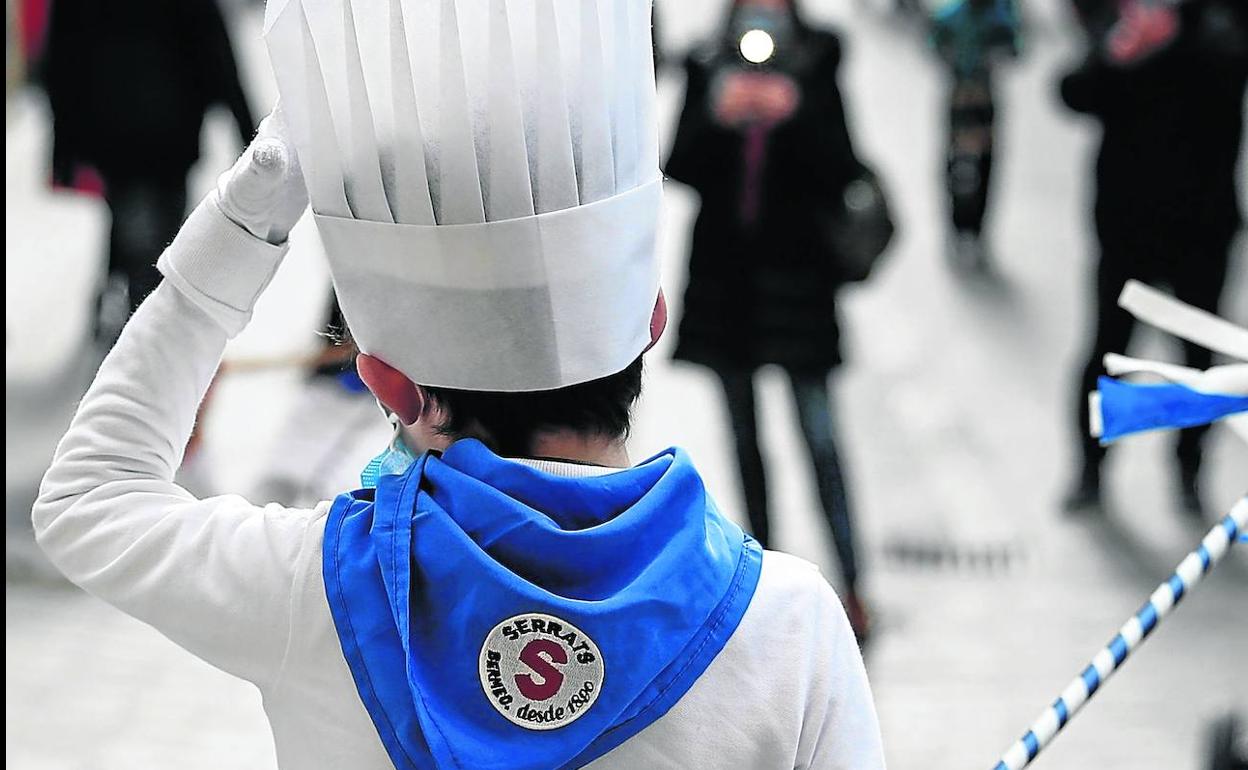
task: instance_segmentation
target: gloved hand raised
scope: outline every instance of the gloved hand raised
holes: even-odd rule
[[[219,178],[217,189],[195,208],[157,264],[162,274],[187,298],[212,318],[231,338],[240,332],[249,320],[256,301],[272,279],[287,251],[288,234],[308,206],[308,197],[293,145],[288,139],[279,109],[262,122],[257,136],[232,168]]]
[[[217,187],[217,204],[229,219],[255,236],[276,245],[285,242],[290,231],[308,206],[308,196],[295,149],[287,131],[280,104],[261,122],[256,136],[231,169],[219,177]]]

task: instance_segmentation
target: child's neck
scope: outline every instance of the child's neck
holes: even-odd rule
[[[534,440],[530,450],[530,455],[536,458],[562,460],[578,463],[620,468],[629,468],[631,464],[624,441],[620,438],[608,438],[596,435],[589,435],[568,431],[553,431],[539,434]]]

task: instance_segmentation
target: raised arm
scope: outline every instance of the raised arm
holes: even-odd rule
[[[37,539],[54,564],[81,587],[157,628],[177,643],[220,668],[265,686],[278,674],[289,635],[290,596],[302,560],[317,557],[319,512],[254,506],[236,495],[199,500],[172,482],[200,402],[216,370],[227,339],[241,331],[286,251],[286,234],[307,201],[290,155],[268,126],[213,193],[198,206],[158,264],[166,279],[138,310],[101,366],[45,476],[32,514]]]

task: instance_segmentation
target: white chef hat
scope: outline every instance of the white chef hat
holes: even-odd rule
[[[296,146],[344,315],[361,350],[373,354],[420,384],[473,390],[526,391],[554,389],[610,375],[625,368],[647,347],[659,283],[655,244],[661,197],[649,0],[268,0],[265,35],[292,139]]]

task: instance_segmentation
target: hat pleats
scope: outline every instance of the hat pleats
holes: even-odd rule
[[[511,39],[510,18],[506,0],[490,0],[488,28],[488,47],[485,54],[488,60],[488,92],[487,123],[492,130],[478,132],[485,150],[487,174],[482,185],[488,221],[495,221],[535,215],[535,210],[524,127],[523,114]]]
[[[608,99],[599,5],[598,0],[587,0],[581,5],[580,26],[580,65],[577,72],[580,97],[577,104],[579,115],[580,141],[574,143],[574,148],[581,202],[588,203],[604,199],[614,194],[616,190],[614,151],[612,147],[611,116]]]
[[[626,2],[612,2],[612,29],[607,38],[613,63],[610,74],[613,141],[617,191],[631,189],[637,186],[639,181],[637,150],[638,144],[636,121],[635,69],[631,66],[632,60],[629,42],[631,35],[631,21]]]
[[[441,69],[439,75],[440,118],[437,139],[438,172],[440,193],[435,210],[439,225],[481,223],[486,222],[466,83],[455,0],[443,0],[440,30]]]
[[[331,216],[350,217],[351,213],[345,194],[342,169],[320,62],[302,3],[297,3],[296,12],[275,14],[266,35],[279,89],[283,96],[283,108],[288,111],[288,124],[298,147],[307,148],[318,160],[314,163],[302,163],[303,171],[314,210]]]
[[[357,218],[382,222],[395,222],[383,185],[377,138],[374,132],[374,113],[369,100],[351,3],[342,0],[345,65],[345,81],[348,110],[346,159],[348,168],[345,183],[348,202]]]
[[[651,170],[659,167],[659,146],[652,30],[652,8],[650,3],[624,3],[632,16],[628,40],[632,54],[632,69],[641,74],[631,79],[636,106],[633,117],[638,144],[637,163],[638,184],[644,183]]]
[[[534,184],[536,213],[540,214],[575,207],[579,204],[563,69],[563,58],[553,0],[536,0],[536,15],[537,64],[542,75],[536,82],[537,115],[536,132],[536,163]]]
[[[403,224],[434,225],[435,219],[424,154],[424,139],[413,78],[404,16],[401,0],[389,0],[388,6],[390,83],[393,120],[381,149],[383,184],[395,221]]]

